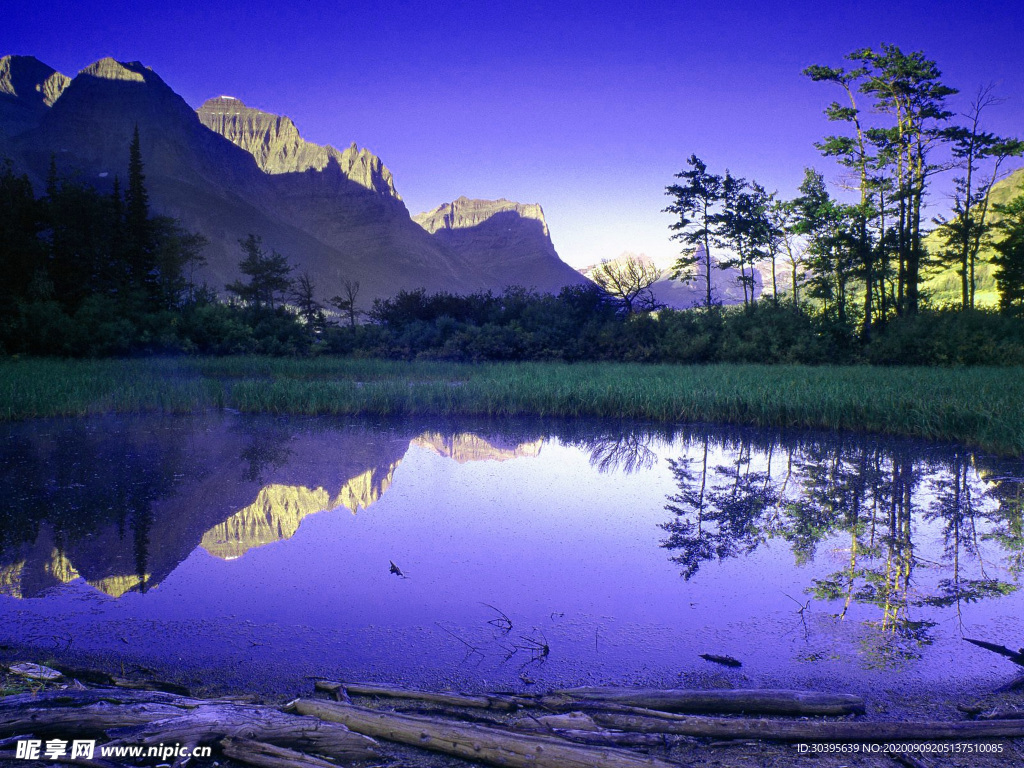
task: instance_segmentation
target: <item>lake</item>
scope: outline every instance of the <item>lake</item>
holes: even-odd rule
[[[574,684],[782,685],[912,696],[917,690],[986,690],[1013,679],[1015,665],[962,639],[969,636],[1017,648],[1023,644],[1024,464],[959,447],[865,436],[688,425],[675,428],[571,422],[380,422],[208,414],[186,417],[147,416],[25,422],[0,426],[0,472],[6,501],[0,514],[0,639],[5,658],[52,660],[202,684],[283,693],[308,690],[310,676],[472,690],[535,689]]]

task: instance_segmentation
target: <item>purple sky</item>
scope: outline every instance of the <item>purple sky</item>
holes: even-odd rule
[[[292,117],[306,139],[343,147],[354,141],[379,155],[394,174],[397,188],[414,214],[463,195],[541,203],[562,259],[578,267],[629,250],[667,259],[678,250],[669,237],[664,188],[693,152],[716,171],[731,170],[791,197],[808,164],[835,178],[837,170],[818,155],[812,144],[831,129],[820,112],[839,92],[800,76],[809,63],[840,65],[845,52],[887,41],[936,59],[947,82],[965,92],[955,105],[965,109],[968,95],[990,81],[1007,101],[989,114],[989,130],[1024,137],[1024,17],[1017,2],[743,2],[590,3],[584,12],[560,3],[346,2],[319,0],[177,3],[6,0],[0,36],[0,53],[32,54],[69,76],[101,56],[143,61],[195,107],[211,96],[230,94],[253,106]]]

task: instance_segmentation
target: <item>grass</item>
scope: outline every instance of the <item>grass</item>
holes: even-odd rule
[[[701,366],[543,363],[467,364],[326,358],[307,360],[249,357],[72,361],[37,359],[0,361],[0,420],[131,412],[181,413],[214,408],[277,414],[601,417],[670,422],[704,421],[754,425],[864,431],[959,442],[1010,455],[1024,455],[1024,370],[1009,368],[909,368],[722,365]]]

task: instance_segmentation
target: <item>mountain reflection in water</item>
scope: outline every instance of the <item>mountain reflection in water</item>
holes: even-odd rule
[[[80,648],[101,648],[112,627],[163,626],[189,612],[208,624],[194,649],[210,663],[245,664],[227,641],[243,622],[253,628],[252,647],[269,647],[301,671],[304,643],[336,643],[357,674],[382,677],[403,670],[422,681],[452,666],[511,681],[526,673],[568,683],[638,676],[672,682],[706,668],[697,652],[727,653],[745,660],[746,672],[797,673],[807,665],[924,671],[941,679],[968,668],[999,675],[991,660],[961,646],[964,633],[1011,644],[1024,638],[1008,635],[1022,611],[1020,582],[1024,553],[1022,465],[957,448],[872,438],[706,427],[648,428],[516,422],[465,426],[209,416],[87,419],[6,425],[0,445],[0,479],[8,494],[0,515],[0,614],[16,636],[28,637],[47,621],[62,624]],[[137,651],[147,657],[180,654],[173,640],[141,632]],[[491,632],[495,609],[516,623],[506,639]],[[303,625],[302,639],[280,639],[285,625]],[[109,602],[83,610],[84,589]],[[550,657],[528,653],[532,640],[551,648]],[[387,569],[393,559],[410,578],[399,581]]]

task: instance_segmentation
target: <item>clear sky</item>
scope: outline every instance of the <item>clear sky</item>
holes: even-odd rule
[[[809,164],[836,178],[837,170],[818,155],[812,144],[831,129],[820,111],[839,94],[827,85],[810,82],[799,73],[807,64],[841,64],[845,52],[890,41],[907,51],[921,50],[938,62],[947,83],[964,91],[958,109],[982,84],[993,83],[1006,102],[990,113],[989,130],[1024,138],[1024,16],[1018,2],[862,0],[858,2],[594,2],[388,2],[311,0],[166,2],[5,1],[0,32],[0,53],[32,54],[69,76],[102,56],[143,61],[195,107],[213,95],[232,95],[255,107],[291,116],[306,139],[343,147],[354,141],[382,157],[413,214],[463,195],[541,203],[561,257],[576,267],[633,250],[666,259],[678,250],[669,236],[664,189],[694,152],[718,172],[727,168],[791,197]]]

